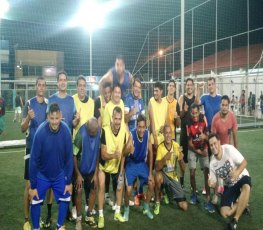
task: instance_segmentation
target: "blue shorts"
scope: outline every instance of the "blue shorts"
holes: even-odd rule
[[[34,197],[32,201],[32,205],[43,203],[44,200],[46,195],[46,191],[51,188],[52,188],[56,201],[57,203],[61,202],[59,201],[70,202],[71,198],[71,195],[67,192],[64,196],[64,192],[66,184],[64,178],[61,179],[56,181],[49,181],[38,178],[37,179],[37,186],[36,188],[38,192],[39,199],[38,201],[36,197]]]
[[[146,162],[141,162],[137,163],[133,162],[128,162],[126,165],[125,171],[126,177],[126,185],[131,186],[132,186],[136,179],[138,177],[140,181],[140,185],[141,187],[146,184],[148,184],[149,170],[148,166],[147,166]]]
[[[221,197],[221,207],[227,206],[231,207],[233,203],[235,203],[238,198],[240,195],[242,186],[245,184],[248,184],[251,188],[251,177],[247,176],[243,176],[234,186],[230,187],[225,186],[224,189],[224,191]]]

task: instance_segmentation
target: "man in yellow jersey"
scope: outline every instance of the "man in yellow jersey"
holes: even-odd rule
[[[167,110],[168,106],[166,100],[162,98],[163,88],[163,84],[160,82],[156,82],[154,85],[154,95],[150,100],[148,106],[149,116],[150,120],[151,138],[151,142],[153,146],[153,163],[154,165],[158,145],[164,140],[163,133],[163,128],[167,120]]]
[[[94,100],[87,95],[86,92],[86,79],[83,77],[85,76],[80,75],[77,80],[77,94],[73,95],[74,102],[76,109],[76,110],[79,114],[80,118],[80,120],[78,124],[73,130],[73,141],[75,138],[76,134],[81,126],[87,122],[88,120],[94,116]]]
[[[101,141],[101,158],[99,166],[98,176],[99,180],[98,205],[99,209],[99,215],[98,228],[104,228],[104,221],[103,208],[104,200],[105,178],[105,173],[110,173],[112,178],[113,189],[116,197],[116,208],[114,218],[115,221],[124,222],[125,220],[120,212],[120,208],[122,197],[122,193],[124,182],[123,168],[124,162],[124,158],[128,153],[133,152],[133,146],[131,141],[132,140],[128,138],[125,125],[123,125],[122,121],[123,117],[123,113],[122,109],[117,105],[113,110],[112,116],[112,120],[110,126],[106,126],[102,128]]]
[[[178,204],[178,205],[182,210],[186,211],[188,207],[186,200],[185,194],[178,180],[176,169],[177,167],[177,163],[179,163],[180,168],[184,168],[183,156],[178,143],[172,140],[172,130],[169,124],[164,126],[164,140],[158,147],[155,168],[156,172],[155,179],[155,185],[156,203],[154,211],[155,214],[158,215],[160,211],[160,195],[159,197],[161,186],[164,185],[166,191],[170,199],[174,199]]]
[[[121,88],[119,84],[116,84],[113,88],[112,93],[111,100],[106,104],[103,116],[102,125],[103,128],[107,126],[110,126],[112,116],[114,108],[117,106],[118,106],[121,108],[122,112],[122,122],[123,126],[125,125],[124,118],[124,104],[122,99],[121,98]]]
[[[167,89],[168,93],[166,97],[164,98],[167,102],[168,106],[168,123],[172,129],[172,140],[173,138],[176,142],[176,127],[179,127],[180,123],[180,107],[178,102],[176,98],[175,99],[176,88],[176,84],[174,80],[173,79],[169,80],[169,81]]]

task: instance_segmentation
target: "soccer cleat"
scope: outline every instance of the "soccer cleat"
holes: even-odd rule
[[[87,224],[92,228],[97,228],[97,225],[93,216],[88,217],[87,215],[85,218],[85,223]]]
[[[29,222],[30,221],[26,221],[23,226],[23,230],[31,230],[31,226]]]
[[[203,188],[202,195],[206,195],[206,190],[207,189]]]
[[[50,228],[52,221],[50,217],[49,218],[48,216],[43,224],[43,228],[44,228],[47,229],[45,228]]]
[[[205,209],[210,213],[214,213],[215,211],[215,210],[212,203],[210,201],[205,204]]]
[[[109,195],[105,196],[105,203],[109,205],[109,206],[113,206],[114,204],[114,203],[111,199]]]
[[[75,230],[82,230],[82,222],[81,218],[77,218],[75,228]]]
[[[112,210],[115,211],[116,209],[116,205],[115,203],[112,207]]]
[[[99,216],[98,223],[98,228],[104,228],[104,216]]]
[[[160,203],[159,202],[155,204],[154,213],[155,215],[159,215],[160,211]]]
[[[246,215],[251,216],[251,209],[250,211],[249,207],[246,207],[243,212],[243,215]]]
[[[93,208],[91,213],[92,215],[96,215],[96,213],[97,213],[95,209]],[[89,206],[85,205],[85,210],[86,214],[88,211],[88,207]]]
[[[237,222],[235,218],[233,218],[229,224],[228,222],[228,228],[229,230],[233,230],[237,229]]]
[[[135,197],[134,195],[134,203],[136,206],[140,206],[140,199],[138,193]]]
[[[115,221],[124,222],[125,222],[125,220],[123,216],[119,213],[115,213],[114,218]]]
[[[123,216],[126,222],[128,222],[129,218],[129,207],[130,206],[124,208],[124,216]]]
[[[169,204],[169,199],[167,194],[164,194],[163,199],[164,197],[164,202],[165,204]]]
[[[196,205],[199,201],[198,201],[196,193],[194,193],[191,195],[190,204]]]
[[[149,219],[153,219],[154,217],[150,210],[149,211],[149,207],[148,209],[143,209],[143,213],[145,216],[146,214]],[[156,213],[156,215],[157,215],[157,214]]]

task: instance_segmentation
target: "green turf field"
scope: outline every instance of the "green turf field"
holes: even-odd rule
[[[210,214],[204,210],[203,205],[205,200],[203,195],[199,195],[200,204],[196,206],[189,205],[189,210],[186,212],[179,211],[176,205],[169,205],[161,204],[160,216],[155,216],[153,220],[146,219],[148,218],[142,215],[142,208],[132,207],[130,213],[130,222],[121,224],[114,222],[113,217],[114,213],[110,210],[109,206],[105,206],[105,229],[185,229],[225,229],[227,221],[220,217],[219,213]],[[24,162],[23,158],[24,148],[13,148],[11,149],[0,149],[0,163],[1,161],[0,174],[1,187],[0,194],[1,205],[0,214],[0,230],[11,229],[22,229],[24,219],[23,208],[23,198],[24,182],[23,178],[24,168]],[[239,229],[245,229],[258,230],[263,229],[262,204],[263,190],[263,186],[261,173],[261,169],[263,160],[262,147],[263,129],[255,129],[253,130],[242,130],[238,132],[239,144],[239,148],[246,158],[248,162],[248,169],[252,177],[253,189],[251,194],[250,205],[252,216],[243,216],[239,222]],[[201,172],[198,168],[197,173],[197,185],[200,193],[203,187],[203,181]],[[190,196],[189,175],[187,170],[186,181],[186,188],[185,189],[188,201]],[[57,205],[53,205],[53,218],[56,218]],[[67,229],[74,229],[74,224],[66,222]],[[42,217],[45,217],[46,210],[44,205]],[[85,224],[83,229],[90,229]],[[51,229],[56,228],[54,223]]]

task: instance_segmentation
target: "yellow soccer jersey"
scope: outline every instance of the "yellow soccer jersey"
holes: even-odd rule
[[[159,146],[158,145],[156,160],[157,161],[161,160],[167,153],[168,152],[172,152],[172,155],[170,160],[166,160],[166,162],[162,170],[166,175],[175,180],[178,181],[177,172],[176,173],[177,164],[178,160],[182,159],[182,156],[180,152],[180,147],[178,143],[174,141],[172,141],[172,147],[170,150],[166,148],[166,147],[163,141]]]

